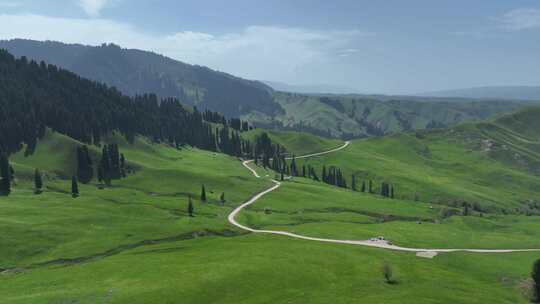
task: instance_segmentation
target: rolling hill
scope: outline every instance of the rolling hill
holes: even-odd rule
[[[388,182],[395,185],[399,197],[403,199],[424,201],[452,206],[459,206],[465,202],[476,205],[479,210],[491,210],[495,212],[518,213],[538,213],[540,181],[540,143],[537,132],[540,119],[540,107],[530,107],[489,122],[471,123],[460,125],[452,128],[411,132],[370,139],[353,141],[350,147],[337,153],[312,160],[307,160],[305,164],[315,166],[320,173],[322,165],[339,167],[343,170],[350,186],[353,173],[361,181],[373,180],[375,192],[379,193],[381,182]]]
[[[307,132],[331,137],[352,138],[378,136],[412,130],[442,128],[451,126],[466,122],[479,121],[505,113],[512,112],[530,103],[527,102],[496,100],[482,100],[451,98],[438,98],[399,96],[369,95],[336,95],[328,94],[322,95],[275,92],[274,97],[284,110],[282,114],[271,116],[255,111],[241,117],[261,127],[288,129]]]
[[[255,193],[270,186],[268,178],[256,179],[235,157],[188,147],[179,149],[138,136],[131,143],[118,135],[103,136],[103,143],[117,143],[131,165],[138,168],[135,172],[101,190],[95,181],[80,186],[81,197],[73,198],[69,194],[70,180],[62,177],[72,175],[75,167],[73,150],[84,143],[48,130],[31,156],[25,156],[23,151],[13,154],[11,161],[15,168],[17,184],[9,197],[0,197],[0,229],[8,232],[0,236],[0,283],[1,303],[93,303],[103,301],[112,303],[201,302],[238,303],[239,299],[251,303],[308,301],[312,303],[354,303],[361,299],[366,303],[525,303],[522,286],[538,253],[486,254],[456,253],[438,255],[432,260],[421,259],[410,253],[352,246],[320,243],[243,232],[227,223],[229,212]],[[421,195],[419,201],[407,199],[405,184],[398,183],[399,198],[392,200],[373,194],[355,192],[298,177],[284,183],[281,189],[267,196],[240,216],[241,222],[252,227],[286,230],[311,236],[360,239],[383,235],[400,245],[487,248],[524,248],[537,245],[538,222],[534,216],[488,212],[462,216],[456,213],[447,218],[441,217],[443,210],[460,208],[427,201],[427,196]],[[436,151],[433,142],[431,159],[418,160],[407,151],[418,148],[407,138],[396,141],[394,136],[358,141],[342,152],[309,160],[313,164],[319,160],[339,159],[353,167],[369,172],[368,162],[374,164],[372,173],[392,177],[391,173],[407,175],[422,181],[425,170],[416,177],[411,168],[422,169],[422,163],[437,171],[445,169],[440,164],[446,148]],[[311,152],[333,148],[337,142],[299,133],[270,132],[270,136],[294,152]],[[520,134],[527,124],[522,113],[502,118],[495,123]],[[38,195],[33,193],[32,172],[38,166],[45,174],[45,191]],[[391,264],[396,282],[386,285],[379,270],[384,263]],[[189,217],[186,210],[189,197],[195,202],[195,217]],[[435,141],[441,131],[429,131],[424,140]],[[208,202],[200,201],[201,184],[206,186]],[[404,155],[412,161],[409,167],[398,166]],[[477,179],[484,178],[479,171],[471,170],[466,173]],[[513,175],[517,183],[529,183],[523,175]],[[410,184],[419,194],[424,190],[425,184]],[[461,162],[470,163],[479,159],[466,156]],[[251,138],[262,130],[254,130],[243,135]],[[396,160],[388,167],[385,162],[394,155]],[[226,202],[221,205],[219,196],[225,192]],[[98,147],[90,147],[93,154],[100,154]],[[445,186],[434,182],[432,189]]]

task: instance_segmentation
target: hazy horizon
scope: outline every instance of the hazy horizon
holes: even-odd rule
[[[201,65],[250,79],[278,82],[299,86],[330,86],[350,88],[366,94],[411,94],[474,87],[497,86],[532,86],[540,84],[538,79],[540,42],[536,38],[540,32],[540,4],[533,1],[477,1],[473,4],[466,1],[439,3],[424,1],[372,3],[368,1],[297,1],[293,3],[238,1],[233,5],[217,1],[178,1],[74,0],[54,1],[0,0],[0,39],[18,38],[98,45],[104,43],[114,43],[124,47],[153,51],[183,62]]]

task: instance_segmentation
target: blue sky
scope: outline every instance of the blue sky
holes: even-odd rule
[[[326,84],[350,87],[365,93],[412,93],[455,88],[491,85],[540,85],[540,2],[515,0],[455,1],[389,1],[249,0],[184,0],[180,1],[166,0],[0,0],[0,39],[25,38],[97,45],[106,42],[113,42],[125,47],[151,50],[188,63],[199,64],[247,78],[277,81],[293,84]]]

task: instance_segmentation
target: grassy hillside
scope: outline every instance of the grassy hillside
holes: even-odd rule
[[[232,208],[271,184],[267,179],[255,179],[236,158],[190,148],[179,150],[151,143],[139,137],[131,145],[113,134],[105,141],[118,143],[134,173],[101,191],[94,184],[80,185],[81,197],[74,199],[68,193],[74,168],[73,149],[81,143],[49,131],[32,156],[26,157],[21,153],[10,157],[16,171],[17,183],[9,197],[0,197],[0,265],[0,303],[276,303],[310,302],[317,303],[527,303],[521,288],[538,253],[521,253],[501,255],[443,254],[431,260],[417,258],[414,254],[344,245],[324,244],[273,236],[245,233],[228,224],[226,217]],[[443,206],[407,200],[386,200],[374,195],[356,193],[298,178],[266,197],[240,216],[240,220],[256,227],[275,227],[307,234],[359,238],[382,234],[404,245],[470,245],[495,247],[500,244],[520,248],[534,244],[538,228],[534,217],[515,216],[455,217],[435,223]],[[334,146],[334,142],[292,133],[271,134],[298,153]],[[33,194],[31,178],[34,166],[45,171],[45,192],[40,195]],[[385,261],[393,267],[396,284],[385,284],[380,269]],[[195,204],[195,218],[187,217],[187,196],[193,196]],[[205,184],[209,202],[199,202],[200,184]],[[222,207],[218,200],[221,192],[225,192],[227,201]],[[293,137],[299,139],[303,145],[291,145]],[[99,149],[92,146],[91,153],[96,158]],[[271,210],[270,215],[261,210],[266,207]]]
[[[263,126],[290,128],[330,136],[350,138],[355,137],[376,136],[412,130],[447,127],[466,122],[478,121],[504,113],[512,112],[526,105],[526,102],[514,102],[508,101],[437,98],[390,96],[299,94],[291,93],[275,92],[274,97],[284,110],[284,113],[274,116],[270,116],[257,112],[246,114],[244,118]]]
[[[305,164],[317,167],[320,173],[322,165],[337,166],[343,169],[350,185],[351,175],[355,174],[360,181],[374,180],[374,191],[379,192],[379,186],[384,181],[394,184],[398,198],[454,205],[460,205],[464,202],[475,204],[480,208],[493,211],[503,209],[509,212],[526,211],[527,206],[538,202],[540,185],[538,143],[535,139],[535,122],[527,123],[528,120],[538,116],[538,109],[532,108],[502,118],[490,123],[468,124],[448,129],[400,134],[381,138],[354,141],[347,149],[315,159],[306,160]]]
[[[157,239],[183,235],[188,238],[197,233],[205,234],[210,230],[215,234],[227,234],[230,229],[223,220],[229,209],[269,183],[252,178],[235,158],[219,154],[188,148],[180,151],[163,145],[152,144],[139,137],[133,145],[125,143],[121,137],[113,136],[107,142],[117,142],[131,167],[136,167],[135,173],[122,180],[114,181],[112,187],[100,190],[94,184],[80,185],[81,196],[75,200],[70,197],[70,177],[74,174],[75,162],[73,151],[79,143],[59,134],[49,132],[39,144],[34,155],[26,157],[20,153],[11,158],[18,182],[10,196],[0,198],[1,219],[0,224],[1,230],[11,232],[1,236],[2,257],[0,268],[15,267],[40,263],[61,258],[72,258],[97,254],[111,249],[150,239]],[[34,168],[39,168],[45,175],[45,192],[40,195],[33,195],[31,179]],[[188,196],[192,196],[196,202],[196,218],[186,218]],[[199,203],[199,196],[204,183],[209,203]],[[224,191],[227,201],[224,207],[219,205],[219,196]]]
[[[359,193],[334,187],[302,178],[297,178],[292,182],[285,182],[277,192],[266,196],[241,215],[241,221],[247,225],[259,229],[284,230],[309,236],[353,240],[366,240],[373,237],[382,236],[401,246],[420,248],[466,248],[489,249],[506,248],[521,249],[538,247],[538,231],[540,224],[537,217],[531,217],[523,215],[514,215],[482,214],[472,211],[470,216],[461,216],[462,208],[453,208],[438,204],[399,199],[386,199],[376,194]],[[454,211],[451,217],[442,216],[448,210]]]
[[[248,132],[241,133],[243,137],[253,142],[257,136],[264,132],[268,134],[272,142],[276,143],[284,147],[291,154],[301,155],[333,149],[342,144],[342,140],[321,137],[307,133],[291,131],[275,131],[260,129],[255,129]]]

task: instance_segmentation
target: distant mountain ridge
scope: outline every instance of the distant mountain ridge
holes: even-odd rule
[[[540,101],[540,86],[487,86],[483,87],[479,87],[439,91],[429,92],[418,94],[421,96],[446,97],[459,97],[485,99],[487,98],[515,100],[536,100]]]
[[[412,130],[442,128],[465,122],[478,121],[504,113],[512,112],[533,101],[528,100],[514,101],[498,98],[486,99],[446,97],[403,96],[324,93],[288,93],[274,83],[276,90],[260,81],[247,80],[200,66],[186,64],[151,52],[132,49],[125,49],[113,44],[106,44],[97,47],[57,42],[43,42],[18,39],[0,42],[0,49],[4,48],[18,57],[25,56],[32,59],[57,65],[83,77],[115,87],[123,93],[130,96],[147,93],[154,93],[160,97],[176,97],[184,103],[196,106],[201,110],[208,109],[219,112],[228,117],[239,117],[258,127],[286,130],[304,131],[323,136],[347,138],[378,136]],[[316,90],[341,89],[337,87],[315,86]],[[291,90],[297,90],[292,85]]]
[[[361,137],[378,136],[412,130],[444,128],[466,122],[475,122],[518,110],[523,107],[532,104],[528,101],[487,100],[459,98],[446,98],[373,95],[362,95],[306,94],[279,92],[274,92],[274,100],[280,104],[284,111],[282,115],[268,116],[255,111],[242,117],[260,127],[304,131],[327,137],[339,137],[348,139]]]
[[[43,42],[30,40],[15,39],[0,41],[0,49],[6,49],[17,57],[24,56],[37,61],[42,61],[62,67],[83,77],[115,87],[125,94],[133,96],[137,94],[154,93],[161,97],[175,97],[188,104],[198,106],[202,111],[206,108],[217,111],[230,117],[236,117],[254,110],[270,115],[275,115],[281,111],[280,106],[274,102],[272,95],[272,88],[260,82],[243,79],[221,72],[215,71],[205,67],[187,64],[150,52],[132,49],[125,49],[113,44],[104,44],[98,47],[47,41]]]
[[[358,94],[363,93],[356,89],[343,86],[322,84],[316,85],[293,85],[281,82],[273,81],[261,81],[275,90],[278,91],[294,93],[313,94]]]

